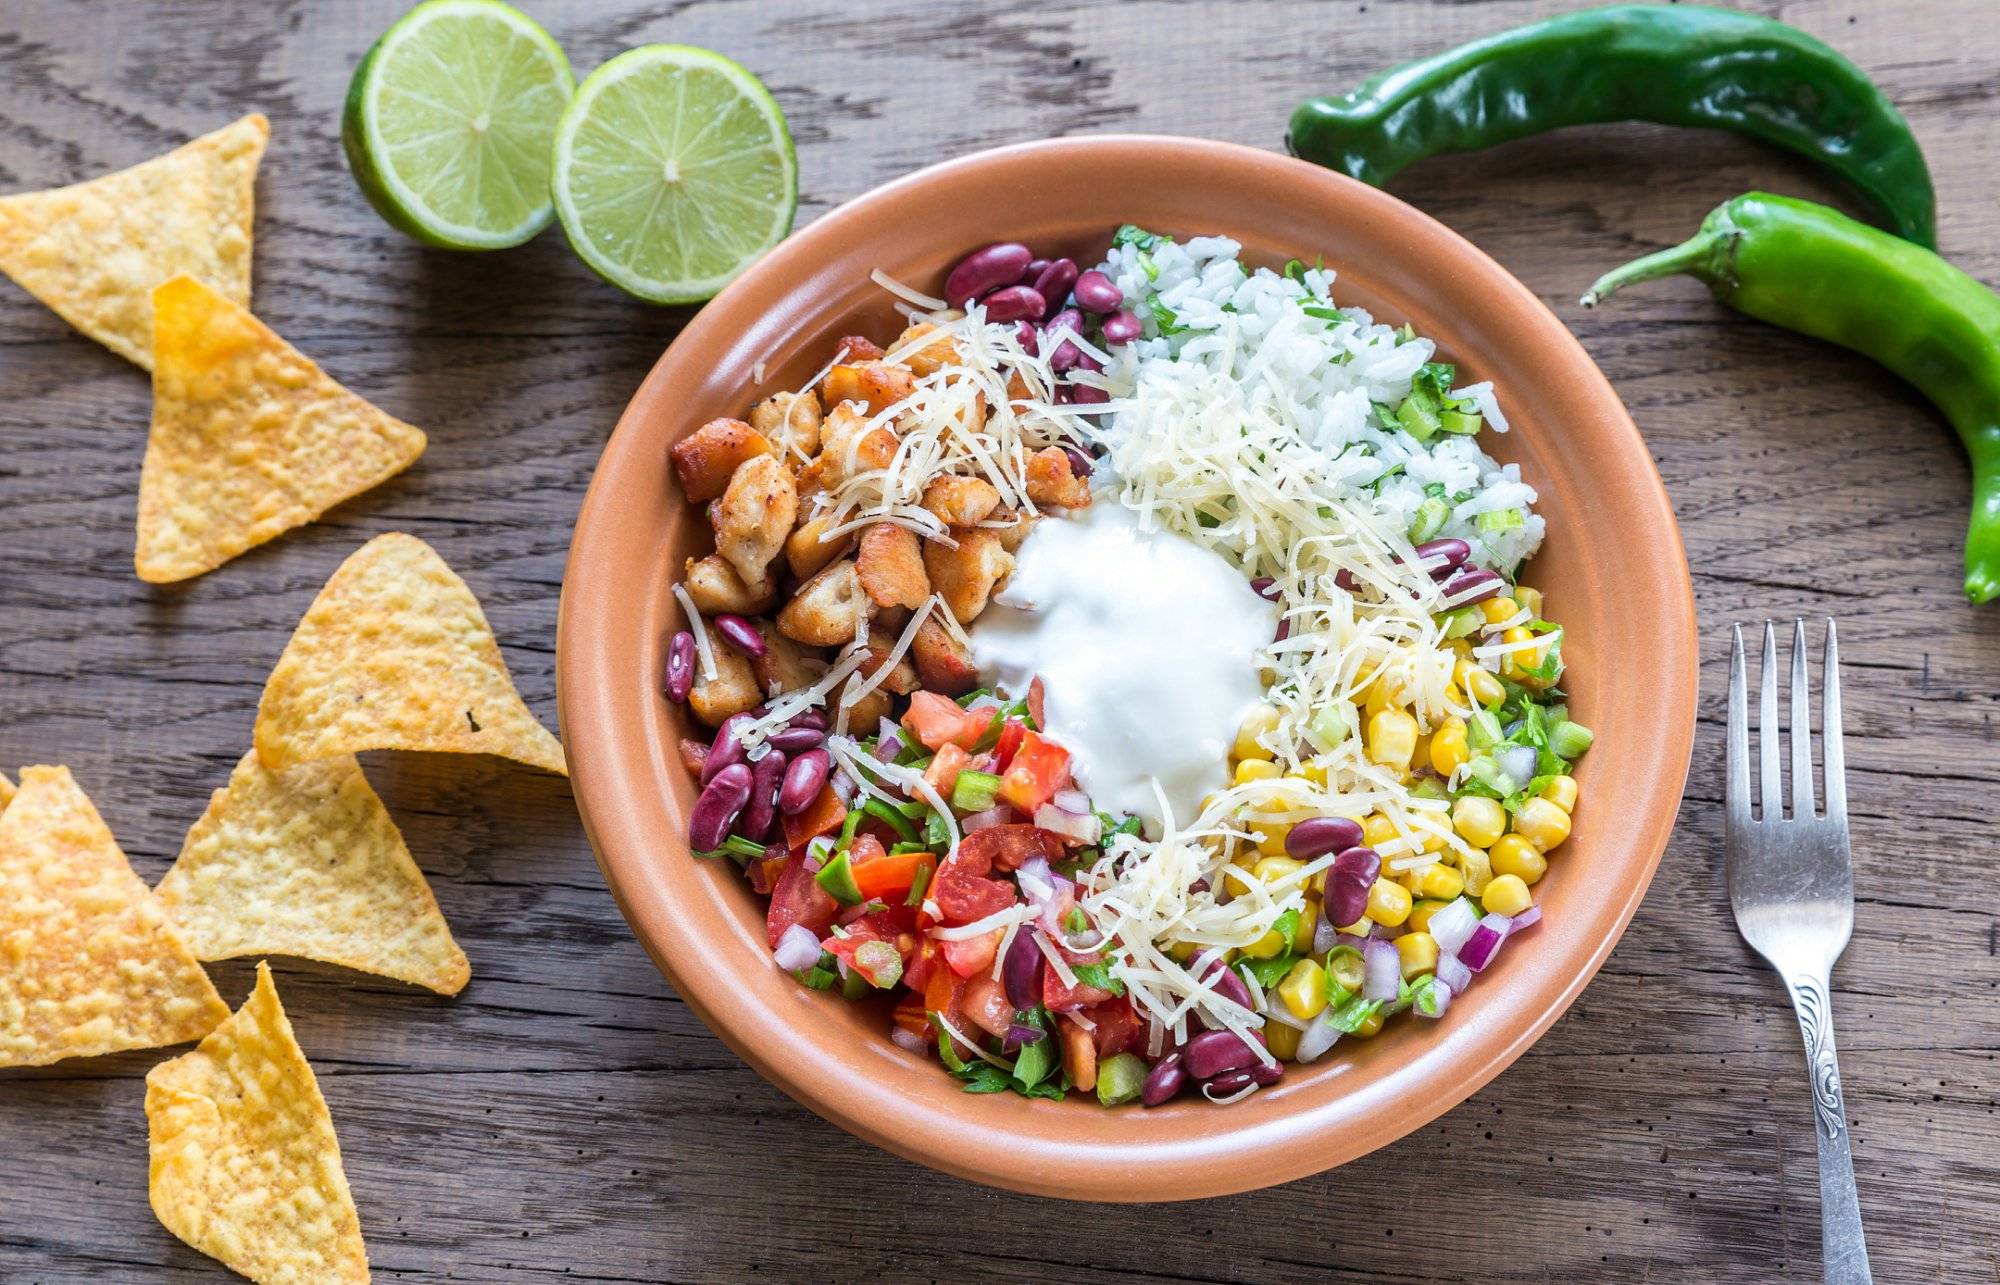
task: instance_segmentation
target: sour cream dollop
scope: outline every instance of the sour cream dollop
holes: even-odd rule
[[[1163,820],[1152,783],[1157,780],[1179,825],[1188,824],[1205,795],[1227,783],[1227,756],[1237,728],[1263,694],[1254,656],[1272,638],[1277,613],[1225,559],[1175,532],[1141,529],[1139,517],[1110,494],[1101,492],[1090,506],[1071,516],[1051,515],[1038,522],[1018,552],[1016,570],[970,631],[974,658],[984,682],[1018,693],[1038,674],[1044,681],[1049,733],[1072,751],[1074,775],[1099,808],[1115,815],[1130,812],[1157,824]]]

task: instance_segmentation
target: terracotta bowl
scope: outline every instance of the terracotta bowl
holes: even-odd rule
[[[1411,1132],[1464,1099],[1514,1060],[1570,1005],[1606,957],[1643,896],[1674,822],[1691,746],[1696,685],[1695,621],[1688,569],[1670,505],[1641,438],[1613,390],[1563,325],[1505,270],[1450,230],[1386,194],[1295,160],[1236,146],[1151,136],[1055,140],[987,152],[918,172],[834,211],[793,236],[699,313],[640,386],[607,445],[576,528],[562,599],[558,655],[561,720],[583,819],[616,902],[669,981],[722,1040],[783,1090],[831,1121],[900,1155],[979,1182],[1058,1197],[1127,1202],[1202,1197],[1275,1184],[1338,1165]],[[762,907],[732,866],[688,857],[685,818],[694,796],[674,749],[692,721],[660,697],[666,639],[682,624],[670,589],[685,557],[711,547],[703,516],[682,501],[665,461],[668,444],[715,415],[741,416],[756,398],[809,380],[844,333],[889,340],[901,327],[869,270],[936,291],[949,264],[976,245],[1007,238],[1091,263],[1126,221],[1175,234],[1227,233],[1265,264],[1321,254],[1339,273],[1335,297],[1432,337],[1469,378],[1494,380],[1513,431],[1488,446],[1537,486],[1550,535],[1527,575],[1565,626],[1571,707],[1598,735],[1578,772],[1583,800],[1576,829],[1537,891],[1547,916],[1436,1022],[1404,1018],[1233,1106],[1186,1099],[1158,1109],[1103,1110],[1086,1094],[1058,1102],[966,1093],[931,1060],[902,1051],[887,1039],[887,1009],[806,990],[772,965]]]

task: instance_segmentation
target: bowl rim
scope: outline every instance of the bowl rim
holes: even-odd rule
[[[1676,819],[1691,758],[1698,682],[1698,643],[1691,577],[1671,502],[1636,426],[1612,387],[1571,332],[1525,285],[1457,233],[1386,193],[1289,157],[1237,144],[1145,134],[1107,134],[1025,142],[969,154],[914,171],[840,205],[781,243],[702,310],[662,354],[636,391],[604,448],[576,522],[561,593],[556,660],[558,709],[579,813],[605,880],[629,926],[678,994],[723,1042],[780,1089],[821,1116],[898,1155],[965,1178],[1032,1194],[1110,1201],[1174,1200],[1252,1190],[1332,1168],[1415,1131],[1470,1096],[1525,1052],[1569,1008],[1617,944],[1649,887]],[[645,427],[678,364],[709,332],[736,323],[736,305],[784,278],[783,297],[800,299],[824,284],[809,271],[816,256],[910,195],[1052,160],[1079,161],[1136,148],[1166,166],[1203,164],[1302,190],[1290,200],[1330,202],[1365,218],[1398,222],[1441,258],[1440,269],[1476,279],[1549,349],[1552,379],[1575,380],[1577,397],[1606,419],[1630,505],[1658,545],[1650,555],[1667,570],[1657,614],[1665,624],[1654,762],[1658,767],[1636,816],[1627,815],[1622,846],[1637,850],[1640,862],[1598,937],[1557,957],[1568,973],[1535,1004],[1512,1003],[1508,1038],[1480,1041],[1477,1055],[1433,1067],[1420,1058],[1362,1096],[1424,1086],[1419,1104],[1395,1097],[1395,1110],[1343,1111],[1340,1094],[1301,1110],[1305,1130],[1328,1135],[1322,1148],[1296,1146],[1298,1129],[1237,1128],[1223,1115],[1193,1136],[1166,1141],[1139,1127],[1124,1141],[1081,1146],[1043,1136],[1079,1105],[1007,1099],[1022,1115],[1012,1148],[992,1129],[970,1138],[964,1121],[903,1117],[891,1087],[869,1082],[853,1066],[800,1057],[813,1043],[768,1009],[721,1015],[743,995],[742,981],[674,944],[677,912],[655,883],[660,837],[634,800],[660,791],[631,720],[629,663],[613,654],[619,642],[603,624],[622,609],[616,591],[594,568],[630,512],[619,481],[629,469],[663,469],[659,456],[641,454]],[[683,854],[687,845],[677,833],[664,846]]]

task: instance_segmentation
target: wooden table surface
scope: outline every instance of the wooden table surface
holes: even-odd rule
[[[1719,889],[1722,702],[1729,621],[1837,615],[1845,653],[1858,914],[1834,1002],[1864,1211],[1879,1280],[2000,1280],[1999,993],[1991,870],[2000,608],[1972,612],[1957,593],[1967,469],[1943,422],[1909,389],[1857,359],[1722,311],[1692,282],[1665,283],[1587,316],[1573,302],[1596,269],[1682,237],[1715,202],[1755,185],[1837,200],[1800,162],[1731,138],[1632,126],[1586,129],[1418,167],[1393,189],[1485,247],[1569,322],[1629,403],[1673,495],[1692,562],[1704,638],[1701,720],[1681,823],[1643,909],[1582,1001],[1513,1069],[1420,1133],[1335,1172],[1256,1194],[1163,1208],[1080,1207],[983,1189],[906,1164],[820,1121],[742,1066],[676,999],[628,933],[601,881],[563,781],[484,759],[371,755],[370,768],[474,965],[472,984],[454,1000],[332,969],[281,961],[279,984],[335,1117],[376,1272],[385,1279],[549,1280],[818,1279],[1800,1281],[1818,1278],[1814,1146],[1802,1054],[1778,984],[1736,939]],[[132,519],[149,406],[145,377],[7,285],[0,293],[0,764],[68,763],[150,881],[247,744],[260,685],[299,615],[336,563],[372,533],[405,529],[431,540],[481,595],[529,701],[553,725],[553,629],[570,524],[619,408],[686,315],[636,304],[593,279],[553,232],[512,253],[461,256],[425,250],[384,227],[354,190],[340,155],[336,123],[349,69],[402,4],[9,0],[0,30],[0,191],[55,186],[138,161],[255,108],[275,127],[258,188],[256,311],[343,381],[431,432],[430,453],[405,476],[191,584],[152,590],[131,576]],[[1209,136],[1276,148],[1293,103],[1411,56],[1567,7],[1556,3],[1194,3],[533,0],[581,72],[634,43],[681,41],[727,50],[768,80],[800,146],[802,219],[930,161],[1043,135],[1133,130]],[[0,1280],[220,1279],[222,1270],[163,1231],[147,1210],[142,1077],[162,1054],[140,1052],[0,1076]],[[1977,277],[2000,282],[2000,30],[1983,0],[1755,4],[1834,42],[1883,83],[1912,119],[1937,176],[1943,248]],[[243,961],[214,970],[232,1004],[249,986]],[[1619,800],[1591,798],[1601,825]]]

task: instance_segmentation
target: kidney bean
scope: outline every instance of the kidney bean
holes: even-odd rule
[[[1035,942],[1032,932],[1024,928],[1016,933],[1003,967],[1004,988],[1009,1003],[1018,1011],[1032,1010],[1043,1001],[1043,956]]]
[[[1045,299],[1030,286],[1009,286],[990,293],[982,298],[988,321],[1003,323],[1040,318],[1046,311]]]
[[[1182,1051],[1189,1075],[1205,1081],[1226,1072],[1245,1068],[1257,1062],[1257,1054],[1245,1040],[1230,1030],[1211,1030],[1195,1036],[1187,1042]]]
[[[824,730],[794,725],[779,729],[766,738],[766,744],[777,750],[790,754],[818,747],[825,739]]]
[[[1351,594],[1357,594],[1360,590],[1360,582],[1349,569],[1341,568],[1335,572],[1334,581],[1337,587]]]
[[[1066,327],[1079,337],[1083,332],[1083,315],[1075,309],[1065,308],[1055,313],[1042,328],[1040,341],[1044,348],[1055,332]],[[1066,338],[1048,357],[1051,370],[1056,373],[1062,373],[1076,366],[1085,354]]]
[[[704,766],[701,782],[705,787],[722,768],[745,761],[746,748],[741,741],[740,732],[754,720],[750,714],[740,713],[727,718],[717,731],[711,744],[709,754]]]
[[[1089,478],[1094,470],[1094,461],[1082,451],[1074,447],[1067,446],[1063,448],[1070,465],[1072,476],[1079,478]]]
[[[1288,619],[1281,619],[1278,623],[1274,635],[1274,642],[1282,642],[1288,639],[1290,635],[1291,623]]]
[[[787,767],[787,756],[774,748],[752,766],[753,783],[750,796],[742,812],[737,831],[755,842],[765,842],[777,815],[777,800]]]
[[[1136,314],[1129,310],[1119,309],[1108,316],[1102,321],[1101,330],[1104,341],[1112,345],[1126,344],[1137,340],[1143,332],[1143,326]]]
[[[1218,1097],[1229,1097],[1258,1082],[1253,1073],[1247,1069],[1236,1069],[1214,1076],[1204,1083],[1204,1092],[1212,1099]]]
[[[1023,320],[1016,328],[1015,337],[1018,344],[1027,352],[1034,353],[1038,351],[1041,331],[1034,322]]]
[[[787,724],[791,728],[812,728],[823,731],[828,727],[828,717],[826,711],[820,708],[810,708],[792,717]]]
[[[787,767],[778,795],[779,810],[783,815],[790,816],[802,812],[816,800],[826,783],[831,767],[830,755],[823,749],[812,749],[796,755]]]
[[[1247,1073],[1256,1083],[1267,1086],[1277,1083],[1284,1075],[1283,1063],[1269,1065],[1259,1062],[1246,1069]]]
[[[1211,988],[1212,992],[1246,1009],[1253,1007],[1249,991],[1239,974],[1215,956],[1211,956],[1209,962],[1197,971],[1197,976],[1206,983],[1214,978]],[[1220,977],[1214,977],[1217,969],[1221,970]]]
[[[689,842],[695,851],[708,851],[719,847],[729,835],[732,826],[750,799],[753,787],[753,772],[749,766],[739,762],[720,769],[704,788],[691,813],[689,824]]]
[[[1103,272],[1093,269],[1078,276],[1074,286],[1074,293],[1077,301],[1084,309],[1097,313],[1110,313],[1120,308],[1124,299],[1122,292],[1116,284]]]
[[[1062,258],[1049,263],[1032,283],[1033,288],[1044,298],[1047,309],[1059,310],[1078,279],[1079,269],[1072,259]]]
[[[1145,1107],[1159,1106],[1171,1100],[1180,1093],[1189,1081],[1182,1054],[1176,1051],[1167,1054],[1151,1068],[1142,1086],[1141,1101]]]
[[[1284,843],[1286,854],[1297,860],[1309,861],[1329,853],[1356,848],[1362,843],[1363,833],[1360,825],[1348,818],[1336,816],[1323,816],[1306,819],[1296,824],[1287,832]]]
[[[994,243],[975,251],[960,261],[948,274],[945,284],[945,298],[954,307],[963,308],[973,299],[992,291],[1006,287],[1020,280],[1034,257],[1026,246],[1016,243]]]
[[[1110,394],[1104,389],[1090,385],[1070,384],[1063,386],[1070,390],[1072,403],[1083,405],[1094,405],[1107,403],[1110,399]]]
[[[685,703],[694,684],[696,659],[696,647],[692,632],[681,631],[675,634],[669,645],[664,691],[668,699],[676,703]]]
[[[1016,284],[1032,285],[1044,270],[1048,268],[1049,260],[1037,258],[1029,262],[1018,280]]]
[[[1484,568],[1464,567],[1442,585],[1442,592],[1453,609],[1480,602],[1498,595],[1505,587],[1506,581],[1495,572]]]
[[[1340,852],[1325,882],[1323,906],[1323,915],[1335,928],[1344,928],[1360,922],[1366,911],[1369,894],[1379,875],[1381,864],[1379,855],[1371,848],[1354,847]]]
[[[1440,557],[1445,560],[1442,564],[1431,568],[1429,573],[1434,580],[1444,580],[1465,563],[1471,552],[1469,544],[1465,540],[1454,538],[1442,538],[1416,545],[1415,552],[1420,563],[1429,562]]]
[[[1257,594],[1266,600],[1275,602],[1279,600],[1279,596],[1275,591],[1275,578],[1267,576],[1260,576],[1252,579],[1249,584]]]
[[[740,615],[726,613],[715,616],[713,622],[719,634],[735,648],[752,659],[763,658],[767,649],[765,640],[752,623],[746,618]]]

